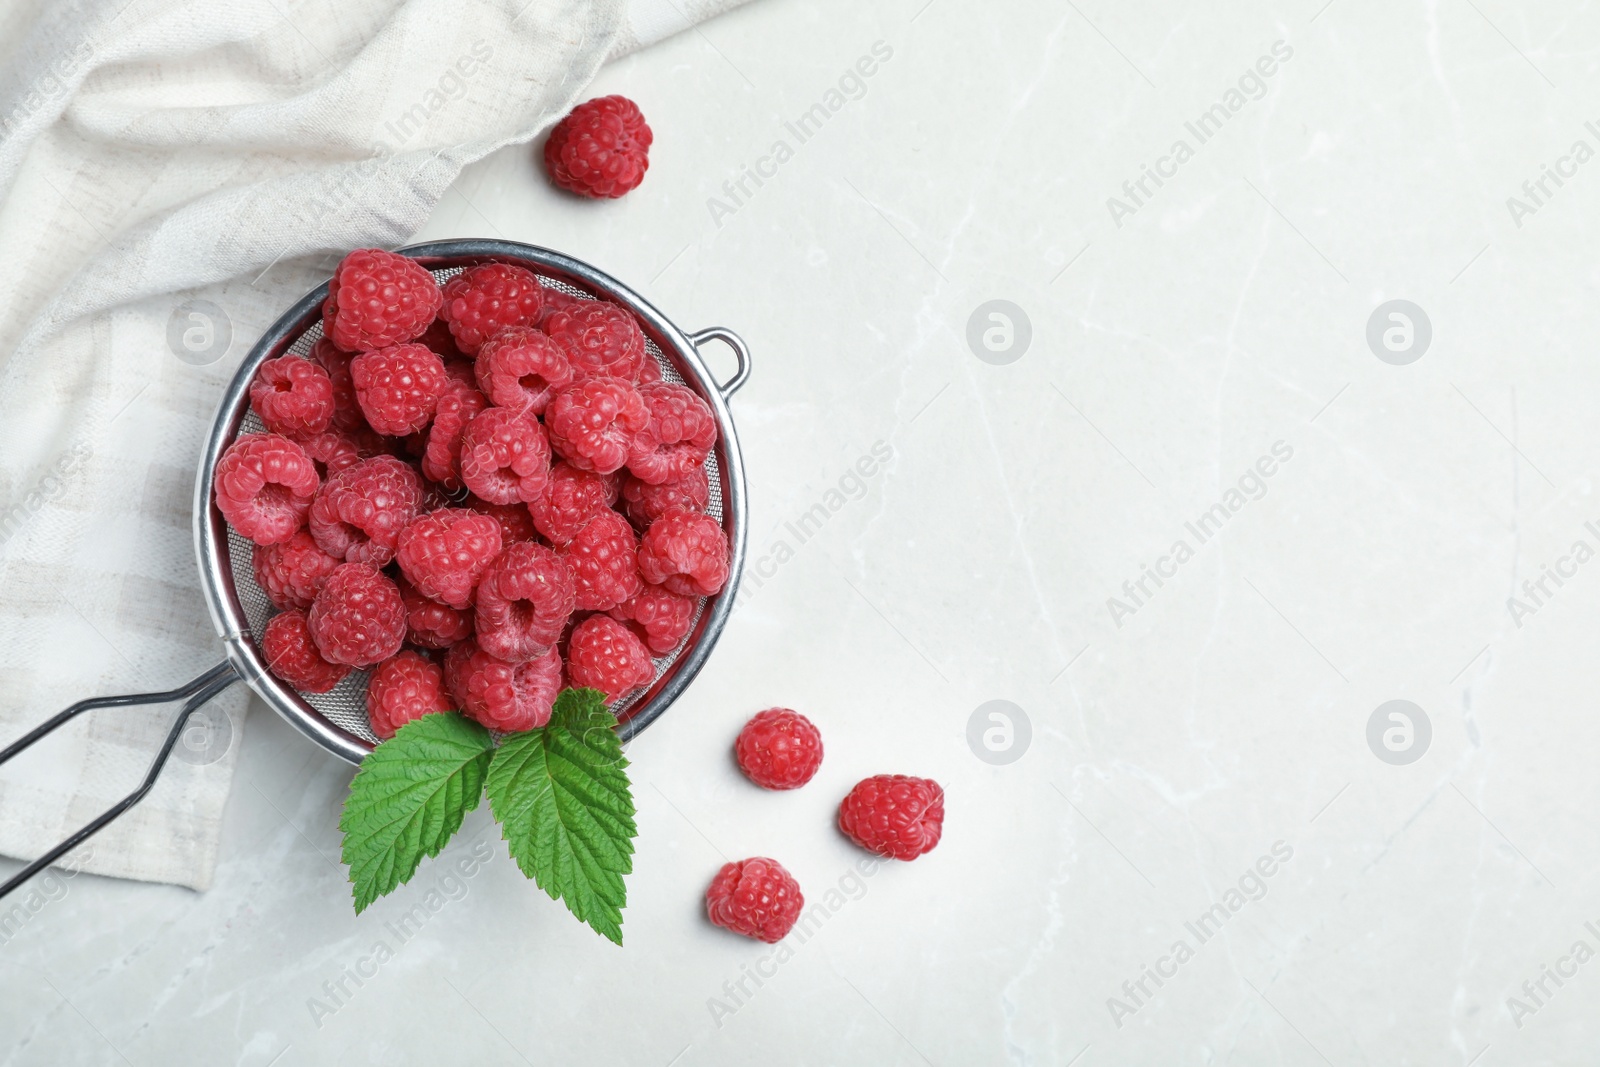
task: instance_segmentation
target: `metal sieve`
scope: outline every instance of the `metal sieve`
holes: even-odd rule
[[[249,406],[249,386],[261,362],[289,353],[307,356],[322,332],[321,311],[328,289],[326,282],[297,302],[260,338],[241,363],[223,395],[201,458],[194,496],[194,532],[201,587],[227,659],[184,686],[166,692],[94,698],[72,705],[0,752],[0,765],[74,718],[94,709],[185,702],[141,784],[130,794],[0,886],[1,898],[115,819],[149,793],[192,713],[240,679],[293,726],[329,752],[355,765],[378,743],[365,712],[366,671],[354,672],[327,694],[301,694],[268,672],[258,641],[274,610],[253,577],[251,543],[230,530],[212,499],[211,486],[216,462],[239,434],[263,429]],[[731,545],[729,580],[718,596],[702,599],[688,634],[673,652],[655,659],[655,679],[648,687],[612,705],[621,737],[627,741],[665,712],[703,667],[731,612],[745,560],[747,526],[743,464],[728,401],[747,379],[751,368],[749,349],[736,334],[718,326],[686,334],[632,289],[584,262],[537,246],[494,240],[450,240],[399,248],[431,271],[441,283],[468,267],[487,262],[511,262],[532,270],[545,286],[577,298],[612,300],[635,314],[664,379],[693,388],[710,406],[718,426],[718,440],[706,464],[710,493],[708,513],[721,523]],[[717,383],[697,351],[709,341],[721,341],[735,352],[738,368],[730,381]]]

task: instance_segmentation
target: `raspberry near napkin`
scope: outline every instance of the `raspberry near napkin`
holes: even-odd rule
[[[574,105],[601,64],[735,5],[664,0],[316,0],[295,5],[292,20],[278,4],[218,5],[178,0],[32,1],[0,9],[0,242],[8,251],[0,270],[0,634],[0,746],[83,696],[171,689],[222,658],[199,592],[190,528],[194,469],[220,391],[250,341],[326,272],[314,264],[353,247],[402,245],[423,222],[463,166],[502,146],[530,140]],[[17,759],[0,777],[0,854],[36,857],[119,798],[143,772],[167,731],[171,709],[93,712]],[[172,760],[150,795],[73,857],[76,869],[205,889],[210,883],[248,697],[240,686],[215,701],[200,728],[218,742]]]

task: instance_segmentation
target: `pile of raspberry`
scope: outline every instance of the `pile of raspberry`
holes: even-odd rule
[[[495,731],[525,731],[548,723],[556,695],[565,685],[600,689],[613,704],[653,682],[656,656],[671,654],[686,637],[702,598],[719,594],[729,577],[729,548],[720,523],[705,513],[710,492],[705,462],[718,437],[713,413],[694,390],[664,381],[634,316],[619,305],[549,290],[525,267],[497,261],[471,267],[440,286],[428,269],[400,254],[367,248],[349,253],[334,273],[323,312],[323,335],[308,357],[286,355],[263,362],[250,388],[251,406],[266,431],[240,435],[219,460],[213,486],[217,506],[234,530],[254,543],[254,578],[278,610],[261,635],[264,658],[275,675],[302,693],[326,693],[354,671],[369,669],[366,700],[373,730],[381,739],[429,712],[457,709]]]
[[[936,848],[943,834],[945,792],[933,779],[897,774],[880,774],[859,781],[840,802],[835,821],[841,833],[879,858],[912,861]],[[806,904],[799,882],[780,862],[766,856],[725,863],[705,892],[705,911],[712,924],[769,944],[782,940],[795,926]],[[749,780],[764,789],[784,791],[801,788],[817,774],[824,754],[820,730],[808,718],[789,708],[770,708],[749,719],[733,745],[737,763]]]

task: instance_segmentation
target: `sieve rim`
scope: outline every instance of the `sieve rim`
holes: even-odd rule
[[[566,282],[627,307],[639,320],[642,328],[710,407],[720,432],[716,448],[722,494],[722,524],[730,545],[728,582],[720,593],[708,599],[684,647],[617,728],[627,742],[664,713],[699,674],[722,633],[734,605],[746,557],[747,523],[746,488],[742,452],[727,400],[748,375],[747,351],[734,333],[718,326],[687,334],[646,299],[617,279],[582,260],[539,246],[502,240],[458,239],[410,245],[394,250],[433,270],[489,262],[511,262]],[[219,402],[198,466],[193,509],[196,555],[204,600],[230,664],[251,689],[297,730],[334,755],[358,765],[374,744],[338,726],[267,670],[236,589],[228,551],[227,526],[210,493],[217,461],[237,434],[249,409],[249,386],[261,362],[285,353],[320,314],[329,288],[326,280],[295,303],[262,334],[240,363]],[[740,356],[740,372],[724,386],[713,377],[696,348],[696,340],[725,340]]]

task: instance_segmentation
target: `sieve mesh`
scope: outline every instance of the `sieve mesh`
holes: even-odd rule
[[[369,671],[352,672],[332,690],[323,694],[299,693],[300,698],[316,713],[342,730],[371,744],[377,743],[366,713],[365,697]],[[277,612],[255,580],[252,565],[253,544],[229,528],[227,532],[228,570],[249,630],[249,638],[258,650],[266,622]],[[610,706],[619,720],[626,721],[700,637],[708,600],[701,597],[686,637],[672,653],[654,658],[655,676],[652,684]],[[705,463],[710,490],[707,512],[721,523],[724,519],[719,457],[727,443],[720,439]],[[646,344],[651,357],[655,359],[665,380],[702,391],[694,380],[687,379],[647,331]],[[309,358],[312,347],[322,337],[321,317],[317,317],[289,346],[288,353]],[[580,299],[595,299],[594,295],[558,278],[539,274],[542,285]],[[247,411],[235,436],[265,430],[255,413]],[[451,266],[431,271],[441,285],[465,267]]]

